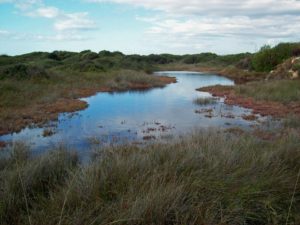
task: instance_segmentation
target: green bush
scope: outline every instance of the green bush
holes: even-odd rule
[[[291,57],[295,54],[295,49],[298,49],[300,45],[299,43],[282,43],[272,48],[270,46],[266,45],[261,48],[259,52],[258,52],[252,56],[252,66],[255,71],[268,72],[274,69],[278,65],[283,62],[287,59]]]
[[[49,73],[43,68],[38,66],[23,64],[15,64],[17,65],[7,66],[5,67],[0,69],[0,79],[11,78],[18,79],[22,79],[41,78],[49,78]]]

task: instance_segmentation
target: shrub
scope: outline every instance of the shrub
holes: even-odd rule
[[[9,78],[22,79],[41,78],[49,78],[49,74],[44,68],[37,66],[30,65],[24,64],[15,64],[17,65],[7,66],[5,67],[0,70],[0,79]]]
[[[92,60],[98,58],[98,54],[94,52],[88,51],[83,51],[85,52],[81,52],[80,55],[80,59],[83,60]]]
[[[298,49],[300,44],[298,43],[283,43],[279,44],[273,48],[267,45],[263,46],[258,53],[254,54],[252,57],[252,66],[255,71],[262,71],[268,72],[274,69],[277,65],[281,63],[285,60],[291,57],[295,54],[296,49]]]

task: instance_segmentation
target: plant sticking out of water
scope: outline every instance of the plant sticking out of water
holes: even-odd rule
[[[51,136],[55,134],[55,131],[51,129],[47,128],[48,129],[44,129],[43,132],[43,137],[47,137]]]
[[[210,97],[202,97],[194,99],[194,104],[199,105],[206,105],[215,104],[217,102],[218,98]]]

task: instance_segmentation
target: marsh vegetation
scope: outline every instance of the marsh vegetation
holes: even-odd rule
[[[55,120],[61,112],[76,111],[87,107],[87,103],[77,98],[90,96],[100,91],[110,92],[161,87],[176,80],[171,78],[150,76],[150,73],[157,70],[181,70],[208,71],[229,77],[240,84],[233,86],[217,86],[200,89],[219,97],[225,97],[225,104],[238,105],[254,109],[259,114],[279,117],[282,121],[280,128],[275,129],[271,126],[265,130],[254,130],[247,132],[236,126],[226,130],[218,129],[190,132],[179,138],[168,138],[166,143],[152,142],[141,147],[133,144],[105,147],[94,147],[90,162],[82,163],[79,155],[67,147],[69,143],[52,149],[42,154],[34,154],[30,146],[16,142],[0,151],[0,223],[4,225],[75,224],[128,224],[132,225],[165,224],[211,224],[258,225],[269,224],[280,225],[285,224],[295,225],[300,224],[300,96],[299,63],[300,47],[299,43],[284,43],[272,48],[265,45],[259,52],[222,56],[211,53],[178,56],[169,54],[143,56],[104,51],[97,53],[90,51],[76,52],[55,51],[51,53],[43,52],[36,52],[18,56],[0,55],[0,135],[20,130],[28,125],[40,125],[50,120]],[[194,103],[200,105],[209,105],[215,103],[215,98],[195,98]],[[196,109],[197,114],[208,113],[207,119],[211,116],[213,109]],[[243,115],[245,120],[255,120],[257,115]],[[49,136],[54,131],[44,128],[43,136]],[[155,137],[149,132],[145,137],[154,141]],[[0,142],[0,146],[5,147],[4,143]],[[127,122],[122,120],[122,126]]]
[[[181,139],[165,144],[155,144],[141,148],[134,146],[111,147],[104,149],[95,149],[92,161],[86,165],[80,164],[76,155],[62,147],[38,157],[32,157],[28,148],[22,145],[15,145],[7,157],[1,157],[0,188],[0,217],[2,225],[15,224],[110,224],[114,223],[127,224],[279,224],[299,224],[300,196],[299,173],[300,147],[299,138],[291,134],[271,142],[261,140],[247,134],[237,136],[215,130],[204,132],[196,131]]]

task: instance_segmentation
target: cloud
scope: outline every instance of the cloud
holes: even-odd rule
[[[77,13],[67,14],[63,15],[60,19],[55,22],[54,27],[55,29],[59,31],[72,30],[88,30],[95,29],[96,27],[95,22],[87,18],[88,14],[87,12],[82,12],[84,13]]]
[[[248,36],[246,37],[256,36],[268,38],[282,38],[294,36],[299,36],[300,22],[300,16],[284,16],[282,19],[275,16],[270,16],[270,17],[250,19],[249,17],[242,17],[206,18],[188,19],[184,20],[180,19],[163,19],[150,22],[152,25],[147,31],[148,34],[166,35],[174,35],[176,34],[189,36],[193,37],[202,35],[203,36]]]
[[[9,38],[11,40],[23,41],[27,40],[42,41],[59,41],[57,42],[64,41],[79,41],[88,40],[89,38],[85,36],[83,36],[77,33],[72,31],[63,33],[59,33],[51,35],[38,34],[34,33],[26,32],[28,33],[10,31],[2,30],[0,30],[0,38],[5,37],[5,38]]]
[[[137,16],[136,19],[149,24],[144,35],[145,40],[154,42],[160,46],[174,46],[174,49],[183,48],[181,49],[202,48],[212,46],[220,46],[224,47],[222,43],[226,40],[228,44],[234,46],[238,40],[244,45],[253,46],[253,43],[277,43],[281,41],[294,41],[300,38],[300,0],[245,0],[243,1],[237,0],[172,0],[84,0],[93,3],[102,3],[107,2],[119,4],[126,4],[135,7],[141,7],[152,11],[151,17],[145,17]]]
[[[0,39],[1,37],[5,37],[9,36],[10,32],[6,30],[0,30]]]
[[[84,36],[80,35],[79,35],[75,33],[67,33],[69,34],[65,34],[47,35],[34,35],[33,34],[32,39],[35,39],[39,41],[81,41],[90,39]]]
[[[23,34],[18,33],[13,39],[24,39],[45,40],[63,41],[64,40],[82,40],[88,38],[81,35],[77,34],[82,31],[87,31],[92,29],[96,29],[96,25],[94,21],[87,17],[90,15],[86,12],[77,12],[71,13],[63,11],[56,7],[52,6],[48,6],[41,0],[0,0],[0,4],[3,3],[8,3],[13,4],[19,11],[24,16],[29,16],[35,18],[43,18],[47,19],[53,23],[53,27],[55,34],[48,36],[41,35]],[[0,33],[3,38],[4,34]]]
[[[25,11],[30,9],[39,5],[42,5],[42,0],[0,0],[0,4],[5,3],[10,3],[14,4],[15,7],[20,10]]]
[[[58,17],[59,13],[60,15],[60,10],[58,8],[54,7],[50,7],[52,6],[48,7],[43,7],[39,8],[34,12],[30,15],[35,16],[36,16],[48,18],[54,18]]]
[[[33,17],[40,17],[54,20],[53,26],[56,31],[60,31],[75,30],[89,30],[97,28],[95,22],[88,18],[89,13],[85,12],[67,13],[55,7],[49,6],[47,7],[41,7],[36,9],[36,10],[28,12],[26,15]]]
[[[299,13],[300,7],[300,1],[296,0],[245,0],[241,1],[239,0],[213,0],[209,1],[205,0],[184,0],[186,1],[178,0],[112,0],[87,0],[85,1],[99,3],[107,2],[111,2],[121,4],[129,4],[134,6],[143,7],[148,9],[157,10],[172,14],[183,15],[206,15],[204,16],[212,15],[227,16],[238,15],[249,16],[286,14],[290,14]]]

